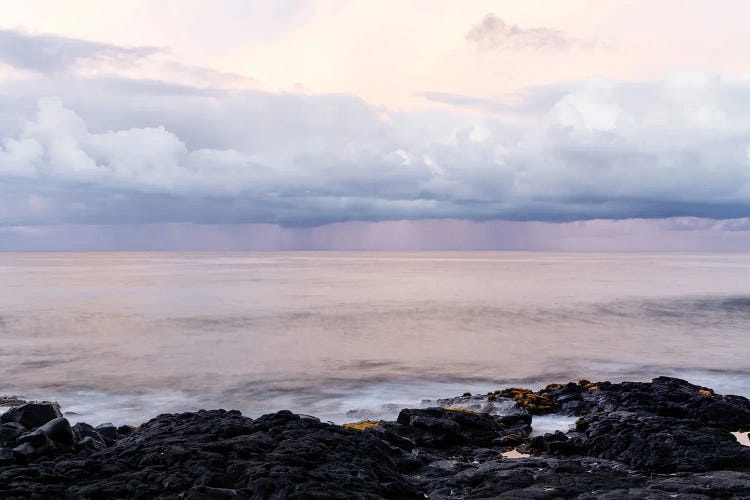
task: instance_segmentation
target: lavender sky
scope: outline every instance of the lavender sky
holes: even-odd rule
[[[726,251],[750,249],[750,80],[745,47],[750,46],[747,2],[726,0],[594,1],[263,1],[133,0],[79,1],[3,0],[0,21],[0,250],[55,250],[224,249],[459,250]]]

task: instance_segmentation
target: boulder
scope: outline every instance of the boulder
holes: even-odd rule
[[[398,414],[397,422],[401,427],[392,430],[412,441],[417,445],[430,448],[443,448],[459,445],[490,446],[504,436],[513,432],[525,432],[525,426],[530,431],[528,424],[531,420],[531,416],[523,416],[529,422],[518,426],[519,422],[515,417],[505,426],[500,419],[488,414],[469,411],[440,408],[429,408],[425,409],[404,409]]]
[[[118,429],[114,424],[110,423],[103,423],[95,427],[96,432],[97,432],[105,439],[111,441],[117,440],[118,436]]]
[[[60,451],[60,448],[45,434],[39,430],[35,430],[18,438],[18,446],[12,449],[15,458],[21,461],[28,461],[43,457],[52,457]]]
[[[74,435],[72,429],[68,420],[63,417],[59,417],[48,422],[37,429],[54,441],[63,445],[70,445],[74,444]]]
[[[59,404],[50,402],[43,402],[39,403],[28,403],[12,408],[0,416],[0,423],[16,422],[22,425],[28,429],[33,429],[43,425],[56,418],[62,417]]]

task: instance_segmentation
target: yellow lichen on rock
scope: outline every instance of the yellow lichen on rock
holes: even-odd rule
[[[537,394],[531,390],[526,388],[510,388],[501,391],[500,395],[504,397],[510,397],[515,401],[516,405],[532,413],[541,413],[550,411],[558,405],[544,392]]]
[[[552,384],[548,384],[545,388],[546,391],[554,390],[562,388],[565,385],[558,383],[550,383]]]
[[[713,396],[710,390],[705,389],[701,389],[697,392],[702,395],[707,397],[711,397]]]
[[[381,424],[377,421],[365,420],[360,422],[350,423],[346,423],[342,425],[343,428],[364,431],[364,430],[378,427]]]
[[[478,413],[475,411],[470,409],[458,407],[454,407],[452,408],[446,408],[447,410],[452,411],[468,413]]]

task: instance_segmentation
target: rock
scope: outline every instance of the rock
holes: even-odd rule
[[[0,444],[5,445],[10,444],[14,444],[19,436],[27,432],[27,429],[20,424],[13,422],[8,422],[10,423],[0,424]]]
[[[750,470],[750,448],[740,445],[728,431],[707,425],[699,421],[624,412],[615,412],[607,414],[585,416],[577,422],[577,434],[571,438],[570,446],[565,449],[566,454],[573,449],[582,454],[619,461],[640,470],[663,473],[676,472],[698,472],[721,469],[740,470]]]
[[[416,483],[426,491],[430,499],[479,498],[517,499],[528,498],[577,498],[593,492],[604,493],[610,490],[643,488],[648,480],[645,476],[634,472],[617,462],[583,457],[567,459],[533,457],[509,460],[498,459],[476,464],[463,464],[451,470],[444,470],[435,475],[427,471],[415,478]],[[590,498],[600,498],[597,494]]]
[[[4,466],[9,465],[15,462],[15,458],[12,449],[8,448],[0,448],[0,466]]]
[[[418,446],[433,448],[443,448],[459,445],[490,446],[502,437],[514,433],[529,434],[531,418],[529,415],[508,417],[504,420],[487,414],[463,410],[454,410],[442,408],[428,408],[426,409],[404,409],[398,414],[397,422],[402,428],[390,427],[398,434],[412,441]]]
[[[750,498],[750,476],[746,473],[731,471],[718,471],[710,473],[694,474],[676,474],[666,478],[660,478],[649,481],[647,487],[649,495],[655,495],[662,491],[665,498],[684,498],[688,496],[692,498]]]
[[[95,429],[104,439],[108,440],[113,441],[117,440],[118,436],[118,429],[111,423],[102,423],[104,424],[96,425]]]
[[[557,404],[559,413],[574,416],[604,412],[628,411],[661,416],[694,420],[733,431],[750,430],[750,400],[744,397],[718,394],[710,389],[679,379],[666,377],[657,377],[651,383],[627,382],[616,384],[602,382],[586,385],[571,383],[565,385],[555,384],[539,392]]]
[[[571,442],[568,436],[560,431],[552,433],[547,433],[542,436],[537,436],[532,439],[529,445],[529,451],[538,454],[550,454],[560,456],[571,455],[578,451]]]
[[[137,428],[131,425],[123,425],[118,427],[117,428],[117,433],[118,437],[128,436],[131,432]]]
[[[29,402],[17,396],[0,396],[0,407],[5,407],[20,406]]]
[[[42,432],[54,441],[63,445],[72,445],[74,442],[74,435],[71,426],[67,419],[63,417],[59,417],[48,422],[37,429],[37,430]]]
[[[216,410],[160,416],[144,424],[113,446],[92,453],[89,457],[32,463],[9,474],[0,471],[0,493],[18,486],[20,477],[27,495],[33,491],[33,485],[54,484],[63,489],[60,495],[37,495],[46,498],[68,497],[73,498],[176,498],[218,498],[235,490],[240,498],[406,498],[425,498],[398,470],[394,459],[407,455],[404,451],[389,445],[373,433],[349,430],[285,412],[266,415],[255,420],[243,417],[237,412]],[[81,444],[91,443],[84,438]]]
[[[94,427],[88,424],[83,422],[79,422],[72,426],[72,429],[74,436],[75,441],[80,441],[87,437],[91,437],[95,440],[100,441],[104,444],[104,438],[96,431]]]
[[[15,458],[21,461],[28,461],[43,457],[51,457],[58,453],[59,449],[52,440],[39,430],[21,436],[18,440],[19,445],[12,450]]]
[[[44,402],[41,403],[29,403],[16,407],[12,408],[0,416],[0,423],[16,422],[29,429],[32,429],[43,425],[51,420],[62,416],[58,403]]]
[[[102,440],[97,440],[92,437],[88,436],[85,437],[77,443],[76,448],[79,452],[84,451],[89,454],[106,448],[106,443]]]
[[[181,495],[180,498],[184,498],[186,500],[208,500],[226,498],[237,498],[239,495],[237,491],[232,489],[219,488],[215,488],[203,486],[197,486],[199,487],[192,488],[187,492]]]
[[[14,421],[0,425],[0,433],[9,443],[0,446],[0,498],[86,499],[103,498],[262,499],[271,498],[382,499],[530,498],[627,499],[697,499],[750,497],[750,447],[741,446],[726,428],[744,420],[742,398],[727,396],[674,379],[656,379],[652,384],[575,383],[549,386],[536,395],[553,400],[555,413],[585,412],[573,431],[551,433],[530,438],[532,415],[525,411],[501,416],[475,396],[463,396],[457,404],[475,404],[481,412],[443,408],[403,409],[396,422],[380,422],[346,428],[282,410],[253,420],[235,411],[219,410],[160,415],[137,428],[76,424],[71,428],[64,419],[53,419],[31,430]],[[502,450],[517,446],[536,455],[504,455]],[[530,405],[541,402],[524,391],[521,395]],[[494,404],[517,405],[509,399],[495,398]],[[735,407],[740,416],[731,417],[726,411]]]

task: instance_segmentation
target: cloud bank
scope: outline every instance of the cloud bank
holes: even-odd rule
[[[137,60],[159,52],[159,48],[149,47],[124,47],[50,34],[33,35],[19,31],[0,28],[0,61],[15,68],[43,73],[51,73],[66,72],[77,68],[84,62],[113,62],[121,64]]]
[[[314,226],[333,222],[452,218],[478,221],[494,219],[553,221],[691,216],[724,219],[750,216],[750,82],[696,72],[680,72],[659,82],[629,83],[595,79],[563,87],[538,88],[519,106],[470,113],[441,110],[399,112],[371,106],[354,96],[206,90],[128,79],[69,79],[55,76],[0,83],[0,225],[186,223],[271,223],[289,226]]]

